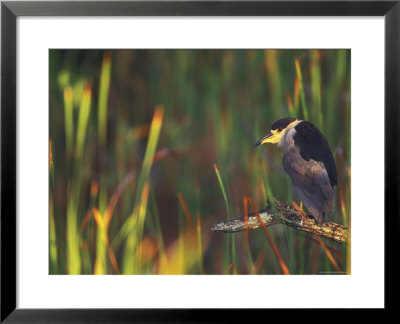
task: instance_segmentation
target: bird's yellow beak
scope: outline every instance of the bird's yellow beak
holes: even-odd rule
[[[267,134],[267,135],[263,137],[254,144],[254,147],[256,147],[263,144],[268,143],[276,144],[277,143],[280,141],[283,135],[283,132],[279,132],[275,130],[271,130],[271,132]]]

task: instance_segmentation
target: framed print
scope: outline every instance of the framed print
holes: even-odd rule
[[[399,5],[397,1],[260,1],[60,2],[26,2],[2,1],[1,192],[1,320],[9,323],[25,321],[77,322],[172,321],[225,320],[235,317],[238,309],[259,312],[271,308],[390,308],[394,277],[391,262],[397,233],[399,124]]]

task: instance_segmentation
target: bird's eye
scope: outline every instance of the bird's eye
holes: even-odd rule
[[[282,128],[278,128],[278,132],[281,132],[282,130]]]

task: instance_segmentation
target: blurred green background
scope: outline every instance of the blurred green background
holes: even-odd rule
[[[213,223],[231,218],[243,218],[243,199],[250,196],[258,209],[263,209],[271,197],[288,202],[299,201],[282,166],[282,150],[269,144],[254,150],[253,143],[268,132],[274,120],[289,116],[309,120],[317,126],[327,138],[335,158],[338,172],[334,214],[327,219],[350,227],[350,50],[50,50],[49,118],[50,130],[49,273],[54,274],[278,274],[283,272],[262,229],[250,231],[247,244],[245,233],[227,234],[210,232]],[[350,245],[324,241],[338,264],[335,268],[324,250],[313,238],[281,224],[267,228],[290,272],[294,274],[314,274],[340,271],[350,274]]]

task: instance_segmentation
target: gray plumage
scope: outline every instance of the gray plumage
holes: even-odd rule
[[[308,210],[318,223],[323,222],[325,213],[332,214],[334,210],[334,186],[337,182],[336,168],[334,160],[328,144],[326,140],[316,127],[309,122],[301,121],[296,125],[287,131],[281,144],[285,148],[285,153],[283,157],[283,167],[290,177],[294,187]],[[330,165],[326,167],[325,163]],[[329,176],[328,172],[332,173]]]
[[[325,214],[332,214],[334,210],[334,187],[337,183],[337,172],[335,162],[328,143],[323,135],[312,123],[294,118],[284,118],[275,122],[271,128],[271,132],[259,140],[255,145],[256,146],[266,143],[272,143],[284,148],[283,165],[284,169],[290,177],[293,185],[307,209],[318,223],[323,223]]]
[[[292,153],[286,153],[283,158],[283,167],[290,177],[295,188],[304,204],[311,214],[316,220],[319,223],[324,222],[324,213],[332,214],[334,207],[334,191],[323,163],[312,160],[306,161],[303,159],[296,153],[290,152]]]

